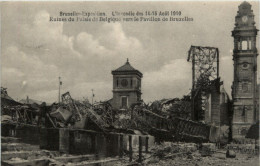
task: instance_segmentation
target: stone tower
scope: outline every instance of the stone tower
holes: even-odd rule
[[[258,30],[256,28],[254,18],[253,10],[251,10],[251,5],[247,2],[243,2],[238,8],[237,16],[235,18],[235,27],[231,34],[234,38],[234,48],[233,52],[234,70],[234,78],[232,88],[233,107],[233,111],[232,134],[233,138],[244,138],[246,134],[248,129],[258,118],[257,116],[259,111],[257,108],[257,100],[258,96],[257,91],[257,57],[258,55],[256,45],[256,38]]]
[[[132,67],[127,58],[127,62],[122,66],[117,69],[112,71],[113,79],[113,97],[112,104],[113,108],[118,109],[125,109],[129,108],[132,104],[140,102],[141,98],[141,82],[142,76],[143,76],[141,72]]]

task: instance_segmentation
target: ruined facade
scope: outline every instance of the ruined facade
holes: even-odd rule
[[[223,81],[220,81],[220,78],[210,81],[210,83],[207,87],[207,88],[202,91],[199,91],[194,99],[194,103],[195,103],[194,107],[196,115],[197,118],[198,116],[198,121],[202,121],[206,123],[207,124],[215,126],[230,125],[230,121],[231,117],[230,118],[231,112],[231,102],[229,97],[227,93],[224,88]]]
[[[192,120],[204,120],[204,116],[205,106],[202,106],[206,103],[202,103],[200,102],[205,102],[206,96],[215,79],[219,81],[219,53],[218,48],[213,47],[191,46],[191,47],[188,53],[188,57],[187,61],[193,62],[192,63],[192,90],[191,95],[192,105],[192,109],[191,116]]]
[[[253,10],[251,10],[251,5],[247,2],[243,2],[238,8],[237,16],[235,18],[235,27],[231,34],[234,38],[234,48],[233,52],[234,70],[234,77],[232,89],[233,105],[233,111],[232,134],[233,138],[242,138],[246,135],[248,128],[258,120],[258,114],[259,110],[258,106],[257,81],[257,57],[258,55],[256,45],[256,38],[258,30],[256,28],[254,18]]]
[[[126,109],[130,107],[131,105],[140,101],[141,101],[141,85],[142,73],[131,66],[128,60],[127,61],[123,66],[122,66],[117,69],[112,71],[113,79],[113,99],[111,103],[114,109]]]
[[[218,79],[217,79],[213,81],[210,87],[210,91],[205,95],[206,99],[205,108],[205,113],[204,117],[205,123],[219,126],[225,125],[229,125],[230,119],[230,110],[231,112],[230,105],[230,100],[228,95],[224,88],[223,83]]]

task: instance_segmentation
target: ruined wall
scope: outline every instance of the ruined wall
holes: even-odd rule
[[[211,113],[211,122],[216,124],[219,125],[220,123],[220,94],[218,90],[217,92],[217,90],[215,87],[211,89],[211,110],[212,108]]]
[[[40,128],[38,126],[28,125],[20,125],[22,126],[17,126],[16,129],[16,137],[23,139],[24,142],[27,143],[34,144],[38,144],[40,143],[39,138],[40,137],[39,132]]]
[[[208,124],[217,125],[215,126],[224,125],[230,125],[230,113],[229,113],[231,110],[230,105],[230,101],[228,96],[223,87],[223,85],[220,86],[222,87],[218,87],[218,85],[214,85],[214,84],[211,86],[211,90],[209,94],[207,94],[207,100],[205,114],[205,122]],[[222,90],[217,90],[220,89]]]
[[[45,149],[49,150],[58,151],[63,153],[78,154],[96,154],[99,158],[106,157],[119,156],[120,150],[124,147],[120,145],[120,134],[107,133],[107,134],[100,132],[73,129],[63,128],[43,128],[29,125],[25,125],[17,127],[16,125],[10,124],[5,124],[1,126],[2,128],[2,136],[11,136],[21,138],[21,142],[25,142],[26,143],[39,145],[41,149]],[[121,142],[124,141],[122,138]],[[126,142],[123,144],[127,144]]]
[[[15,136],[15,135],[16,129],[15,131],[16,125],[15,124],[3,123],[1,125],[1,136],[9,137],[10,136]]]
[[[221,121],[221,125],[230,125],[230,119],[229,115],[230,117],[229,112],[230,110],[229,103],[223,103],[220,105],[220,109],[221,117],[220,115]]]
[[[69,151],[69,146],[66,145],[69,145],[70,141],[69,143],[70,134],[69,129],[65,128],[61,128],[63,129],[59,129],[59,151],[64,153],[68,153]]]
[[[40,128],[39,132],[40,134],[40,148],[50,150],[54,150],[58,151],[59,149],[59,129],[51,128]]]
[[[40,132],[39,134],[40,127],[35,126],[31,125],[18,125],[10,123],[2,123],[1,126],[1,136],[8,136],[6,137],[13,136],[19,138],[23,141],[23,142],[37,145],[40,144]]]
[[[68,146],[69,144],[69,152],[73,154],[90,154],[95,152],[95,133],[89,132],[85,132],[82,130],[71,130],[69,134],[69,141],[70,139]]]

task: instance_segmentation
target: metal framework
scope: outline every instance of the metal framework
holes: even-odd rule
[[[73,116],[75,117],[73,117],[75,121],[80,121],[82,119],[82,115],[80,113],[78,108],[75,104],[74,101],[71,96],[69,92],[64,93],[61,97],[62,99],[62,103],[66,105],[67,105],[68,109],[73,112]]]
[[[205,76],[210,80],[214,80],[218,78],[219,76],[219,53],[218,49],[219,48],[211,47],[191,46],[190,51],[189,49],[188,57],[187,61],[191,61],[192,63],[192,76],[193,90],[196,86],[198,81],[201,77],[201,76]]]
[[[73,114],[75,121],[78,121],[82,120],[82,114],[86,114],[87,117],[91,119],[94,123],[104,131],[108,126],[109,128],[109,124],[103,120],[101,116],[96,113],[92,108],[86,108],[81,105],[82,106],[77,106],[71,96],[69,92],[67,92],[62,95],[62,103],[67,106],[68,106],[68,109],[73,112]]]
[[[216,79],[219,78],[219,52],[218,48],[212,47],[191,46],[191,47],[188,53],[188,57],[187,61],[192,63],[192,93],[191,97],[192,101],[192,120],[198,120],[196,114],[194,106],[195,104],[195,99],[198,94],[198,92],[202,90],[203,89],[207,88],[207,84],[209,86],[211,81]]]

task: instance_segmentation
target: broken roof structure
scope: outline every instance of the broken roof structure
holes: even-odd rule
[[[14,100],[9,96],[7,92],[7,88],[5,88],[1,87],[1,106],[11,106],[22,105],[22,104]]]
[[[113,75],[122,74],[122,72],[129,74],[136,74],[140,76],[141,77],[144,75],[138,70],[131,66],[131,63],[130,65],[128,58],[127,61],[124,65],[120,67],[115,70],[112,71],[112,73]]]

